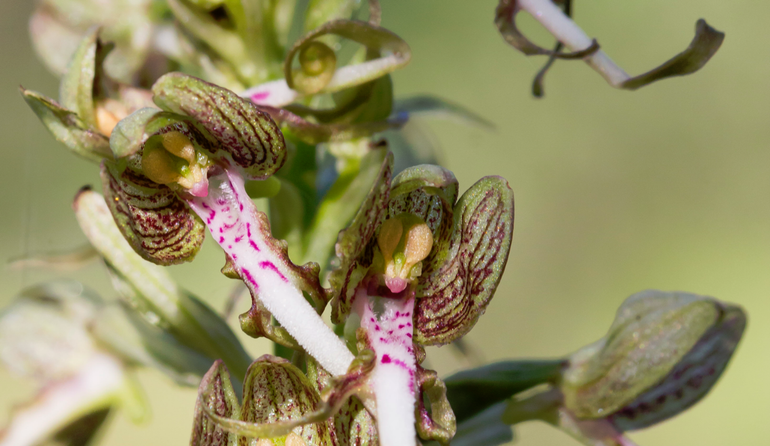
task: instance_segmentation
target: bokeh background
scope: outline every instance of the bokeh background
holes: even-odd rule
[[[523,56],[504,44],[492,24],[495,0],[387,0],[383,2],[383,25],[404,37],[413,49],[412,65],[394,75],[397,95],[429,93],[459,102],[496,123],[496,132],[436,121],[429,124],[442,148],[445,164],[455,172],[464,189],[483,175],[496,174],[508,178],[516,194],[516,231],[506,275],[486,314],[467,339],[486,360],[562,356],[604,335],[619,304],[629,295],[646,288],[684,290],[713,296],[743,305],[750,315],[749,328],[727,372],[706,399],[684,414],[663,424],[630,436],[642,446],[767,445],[770,440],[770,129],[770,60],[766,44],[770,41],[770,3],[747,0],[702,2],[698,0],[623,2],[610,0],[576,1],[576,20],[631,74],[641,73],[669,58],[689,44],[696,19],[702,17],[728,34],[723,47],[706,68],[693,76],[663,81],[633,93],[613,89],[581,62],[558,62],[547,78],[545,100],[530,97],[530,80],[545,60]],[[0,263],[29,252],[66,250],[85,243],[69,206],[79,187],[99,183],[95,166],[66,153],[44,129],[16,91],[19,84],[56,97],[57,82],[33,56],[26,24],[35,2],[28,0],[0,1]],[[141,374],[154,413],[151,421],[138,428],[118,413],[102,443],[113,446],[187,443],[195,392],[176,388],[156,373]],[[222,308],[232,283],[218,273],[223,255],[209,242],[194,263],[173,268],[174,276],[217,308]],[[111,292],[101,266],[95,264],[71,273],[0,269],[0,305],[6,305],[21,288],[54,277],[75,277],[109,296]],[[517,428],[518,445],[577,445],[571,438],[542,424],[530,423]],[[27,399],[33,387],[0,370],[0,421],[7,419],[9,406]],[[446,348],[428,351],[431,364],[445,375],[463,366],[463,361]],[[522,27],[546,45],[552,43],[532,20],[524,18]],[[254,354],[266,352],[266,345],[245,340]]]

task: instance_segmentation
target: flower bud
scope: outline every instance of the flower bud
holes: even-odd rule
[[[632,295],[619,309],[616,318],[609,332],[603,339],[580,350],[571,356],[569,366],[564,373],[562,386],[565,407],[578,419],[608,419],[620,431],[643,428],[671,417],[690,407],[706,395],[724,370],[742,335],[746,324],[746,316],[741,308],[722,303],[712,298],[686,293],[649,290]]]

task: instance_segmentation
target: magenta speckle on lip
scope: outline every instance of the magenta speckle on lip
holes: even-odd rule
[[[258,285],[249,271],[244,269],[243,271],[242,269],[242,273],[247,281],[253,286],[255,290],[258,289]]]
[[[252,248],[257,251],[260,251],[259,247],[256,244],[253,240],[249,240],[249,243]]]
[[[224,243],[225,239],[223,236],[219,238],[219,244],[220,244]]]
[[[380,362],[384,364],[391,363],[391,359],[389,355],[385,354],[385,356],[384,354]]]

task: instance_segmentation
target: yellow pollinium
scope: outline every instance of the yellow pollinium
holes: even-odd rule
[[[179,132],[171,132],[160,135],[160,144],[146,144],[142,157],[142,168],[145,175],[154,182],[161,184],[167,184],[176,183],[188,190],[204,178],[204,173],[201,168],[201,161],[205,161],[205,157],[195,150],[193,143],[183,134]]]
[[[384,273],[388,287],[395,292],[403,290],[407,282],[420,276],[422,269],[422,262],[431,252],[433,245],[433,235],[427,224],[420,218],[412,214],[404,213],[386,220],[382,225],[378,237],[378,245],[384,261]]]

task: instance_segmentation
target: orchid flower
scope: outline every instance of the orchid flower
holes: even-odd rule
[[[334,292],[332,321],[344,325],[349,342],[374,351],[375,361],[369,384],[376,403],[376,415],[381,444],[385,446],[416,444],[415,424],[421,437],[447,443],[454,433],[454,414],[439,410],[444,401],[441,381],[418,365],[424,357],[422,346],[447,344],[466,334],[485,310],[499,282],[508,256],[513,228],[513,195],[506,182],[498,177],[487,177],[474,184],[458,201],[458,184],[452,173],[437,166],[419,166],[405,170],[391,181],[391,156],[383,162],[379,177],[350,226],[340,234],[336,249],[340,264],[330,277]],[[423,405],[423,392],[435,397],[435,406],[430,415]]]
[[[111,47],[100,40],[98,29],[92,29],[81,41],[68,65],[68,69],[61,82],[59,102],[35,92],[22,88],[21,92],[28,104],[55,138],[73,152],[90,161],[97,163],[104,159],[113,158],[108,144],[111,133],[117,122],[138,109],[152,105],[151,97],[148,91],[114,81],[104,72],[103,63]]]
[[[311,358],[307,358],[307,374],[287,360],[265,354],[252,363],[243,385],[243,401],[239,402],[227,368],[220,362],[215,363],[201,381],[190,442],[191,446],[206,446],[222,444],[240,444],[247,439],[258,446],[284,444],[288,446],[327,445],[349,446],[378,444],[378,432],[368,411],[355,395],[365,383],[365,376],[372,363],[371,357],[365,357],[353,363],[348,374],[339,378],[332,378]]]
[[[117,0],[106,2],[95,0],[44,0],[39,2],[30,20],[29,29],[33,45],[41,60],[52,73],[63,76],[69,71],[68,64],[85,36],[93,34],[96,27],[101,27],[103,36],[108,40],[115,43],[115,50],[106,67],[106,71],[114,78],[130,84],[153,56],[153,35],[162,15],[153,10],[153,0]]]
[[[131,363],[100,342],[93,328],[101,316],[105,304],[96,294],[74,281],[57,281],[25,290],[17,300],[0,314],[0,359],[14,374],[32,379],[38,383],[40,388],[34,399],[13,411],[8,425],[0,431],[0,446],[32,446],[53,438],[66,442],[86,444],[101,426],[109,413],[122,407],[136,423],[146,417],[146,403],[133,375]]]
[[[625,436],[625,432],[649,427],[679,414],[698,402],[709,392],[726,368],[743,334],[746,324],[746,315],[740,307],[720,302],[712,298],[688,293],[647,290],[631,296],[619,308],[614,322],[605,337],[562,359],[538,361],[508,361],[461,372],[446,379],[448,400],[455,406],[463,409],[458,419],[469,421],[483,411],[495,411],[499,420],[511,425],[531,420],[541,420],[561,429],[587,446],[633,446],[633,442]]]
[[[319,283],[317,263],[298,267],[289,260],[285,245],[272,237],[266,215],[257,210],[245,189],[244,180],[266,180],[282,166],[286,158],[286,148],[283,136],[274,122],[251,102],[225,89],[179,73],[173,73],[160,78],[152,88],[154,101],[160,109],[145,108],[120,121],[111,135],[111,146],[117,160],[103,162],[102,173],[106,200],[120,229],[133,248],[147,260],[165,265],[191,260],[200,248],[206,227],[226,253],[228,274],[242,279],[252,293],[254,303],[251,316],[263,305],[290,335],[328,370],[337,375],[345,373],[354,357],[316,312],[323,309],[325,295]],[[314,305],[309,304],[303,293],[307,293]],[[244,315],[243,323],[248,325],[249,315]]]

